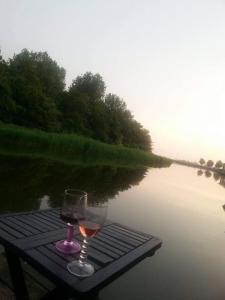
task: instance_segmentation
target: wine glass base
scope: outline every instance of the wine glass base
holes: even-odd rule
[[[91,264],[87,263],[84,263],[82,266],[78,260],[77,261],[73,261],[68,264],[67,267],[67,268],[70,273],[79,277],[87,277],[91,276],[94,272],[94,268]]]
[[[81,249],[80,244],[78,242],[71,240],[73,241],[69,242],[65,240],[61,240],[61,241],[56,242],[55,246],[58,251],[63,253],[66,254],[73,254],[78,253]]]

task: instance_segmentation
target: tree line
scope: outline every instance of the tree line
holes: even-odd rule
[[[225,169],[225,163],[224,163],[220,160],[219,160],[214,164],[215,163],[211,160],[205,161],[202,157],[199,161],[199,162],[202,166],[213,167],[213,166],[218,169],[222,169],[221,168]]]
[[[125,102],[118,96],[114,94],[105,94],[106,86],[101,75],[88,72],[75,78],[70,86],[66,90],[65,80],[66,71],[61,67],[49,56],[47,52],[33,52],[25,49],[8,60],[3,59],[0,52],[0,122],[11,123],[27,127],[39,129],[52,132],[65,132],[74,133],[87,136],[107,143],[124,145],[141,149],[151,151],[152,145],[150,134],[140,123],[135,120],[133,115],[128,109]]]

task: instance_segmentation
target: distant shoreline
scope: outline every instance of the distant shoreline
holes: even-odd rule
[[[225,176],[225,169],[220,169],[213,167],[204,166],[197,163],[190,162],[181,160],[178,160],[172,159],[172,162],[178,164],[186,166],[195,168],[202,169],[218,173],[218,174],[223,175]]]

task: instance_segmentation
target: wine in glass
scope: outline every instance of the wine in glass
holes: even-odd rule
[[[74,225],[78,223],[79,218],[83,216],[82,215],[81,211],[83,203],[85,203],[87,198],[87,193],[83,191],[72,189],[66,189],[64,193],[64,199],[60,212],[60,217],[63,221],[67,223],[67,235],[66,240],[61,240],[57,242],[56,243],[56,249],[61,252],[65,254],[73,254],[79,252],[81,248],[79,243],[77,241],[73,240],[74,226]]]
[[[94,268],[91,264],[86,261],[88,249],[88,243],[90,238],[96,235],[96,233],[100,230],[104,223],[106,219],[107,211],[107,203],[102,203],[94,199],[88,199],[85,204],[83,200],[83,207],[82,211],[83,215],[78,221],[78,224],[80,232],[83,237],[83,241],[80,254],[79,259],[71,262],[66,266],[69,272],[79,277],[86,277],[91,276],[94,272]]]

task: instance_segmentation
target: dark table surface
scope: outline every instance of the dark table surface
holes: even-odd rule
[[[148,234],[143,233],[113,222],[107,221],[99,233],[91,239],[88,254],[88,261],[93,264],[95,268],[95,272],[92,276],[81,279],[67,272],[66,264],[77,257],[73,255],[65,255],[57,251],[55,247],[55,242],[66,237],[66,225],[59,217],[59,209],[50,209],[52,210],[30,212],[15,214],[7,214],[0,216],[0,242],[8,252],[8,264],[15,256],[23,259],[53,282],[58,287],[62,290],[66,290],[69,295],[87,295],[99,290],[135,264],[147,256],[151,256],[161,245],[161,240]],[[73,237],[81,242],[82,238],[76,229]],[[11,273],[15,272],[11,261]],[[15,275],[11,274],[12,278]]]

